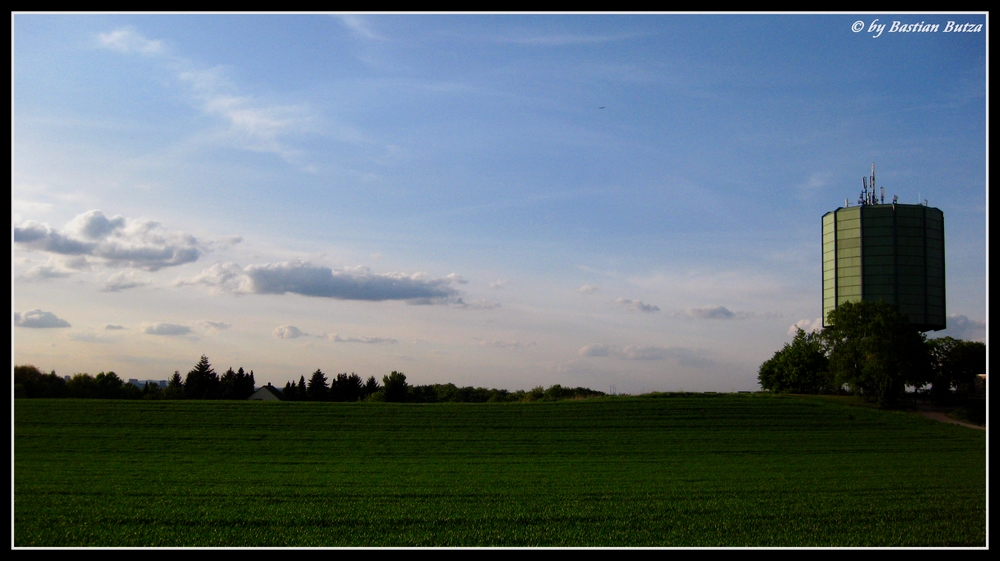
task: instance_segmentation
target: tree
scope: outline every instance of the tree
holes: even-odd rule
[[[58,375],[53,371],[49,374],[42,373],[37,367],[30,365],[14,366],[14,374],[15,396],[32,398],[39,397],[43,398],[64,397],[66,393],[66,380]]]
[[[213,399],[217,397],[220,382],[219,377],[212,368],[207,357],[208,356],[202,355],[200,360],[192,370],[188,373],[184,384],[185,394],[188,398],[197,399]]]
[[[911,325],[907,317],[894,306],[883,302],[860,301],[843,303],[827,315],[827,322],[832,325],[823,331],[822,338],[828,350],[831,370],[835,374],[837,387],[846,384],[853,391],[882,406],[890,404],[902,391],[906,384],[921,386],[929,379],[930,359],[924,335]]]
[[[369,396],[379,391],[381,387],[374,376],[370,376],[365,383],[363,387],[360,395],[360,399],[365,399]]]
[[[387,376],[383,376],[383,388],[385,401],[394,402],[401,402],[406,400],[408,388],[405,375],[401,372],[393,371]]]
[[[179,371],[176,370],[168,382],[168,384],[163,396],[166,399],[183,399],[185,396],[183,383]]]
[[[799,327],[791,344],[785,344],[783,348],[775,353],[773,357],[760,366],[758,379],[761,386],[765,390],[778,392],[783,391],[795,393],[822,393],[833,389],[828,377],[829,361],[824,353],[821,337],[815,333],[807,333]]]
[[[325,401],[328,396],[328,392],[327,379],[324,373],[318,368],[312,375],[308,383],[307,392],[307,399],[311,401]]]
[[[945,402],[950,398],[952,388],[956,389],[959,394],[967,395],[972,392],[972,388],[976,374],[986,373],[986,345],[979,342],[965,341],[948,337],[927,340],[928,348],[931,358],[931,372],[932,394],[936,402]]]

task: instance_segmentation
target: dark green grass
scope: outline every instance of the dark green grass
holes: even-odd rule
[[[685,396],[622,398],[546,403],[401,405],[387,404],[54,400],[15,401],[14,546],[986,546],[985,433],[981,431],[934,422],[910,414],[866,409],[791,397],[752,395]]]

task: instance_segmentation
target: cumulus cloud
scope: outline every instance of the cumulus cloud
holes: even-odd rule
[[[788,331],[788,335],[792,336],[796,335],[798,328],[808,333],[822,330],[822,318],[817,318],[813,320],[807,319],[800,320],[791,326]]]
[[[584,294],[590,294],[595,292],[599,290],[599,286],[588,285],[586,284],[577,289],[577,292]]]
[[[120,325],[112,324],[107,324],[105,327],[106,330],[120,330],[124,329],[124,327]]]
[[[205,320],[198,321],[198,323],[202,328],[211,330],[216,331],[227,329],[231,327],[231,324],[225,322],[221,322]]]
[[[723,306],[719,306],[715,307],[708,307],[688,308],[684,313],[689,317],[700,319],[732,319],[736,317],[736,314]]]
[[[578,352],[578,356],[591,358],[596,357],[607,357],[628,360],[655,361],[662,360],[673,360],[682,365],[691,366],[702,366],[712,363],[704,355],[704,353],[680,347],[665,347],[642,345],[631,345],[620,347],[607,344],[595,344],[582,347]]]
[[[489,284],[489,287],[493,289],[501,289],[510,284],[511,284],[511,281],[501,279],[497,279],[497,280]]]
[[[363,336],[359,337],[341,337],[338,333],[334,333],[327,336],[328,340],[335,342],[354,343],[377,344],[396,344],[397,340],[392,338],[376,337]]]
[[[177,281],[176,285],[202,285],[237,293],[274,294],[294,294],[335,299],[372,301],[401,300],[416,304],[444,303],[457,296],[458,292],[450,286],[452,282],[459,283],[465,282],[459,276],[453,274],[443,278],[430,278],[422,273],[411,274],[399,273],[372,273],[368,267],[361,267],[338,269],[315,265],[302,261],[292,261],[269,264],[252,265],[242,268],[234,263],[216,264],[192,279]]]
[[[168,336],[185,335],[191,333],[191,328],[185,325],[169,323],[143,323],[140,329],[142,333],[153,335],[163,335]]]
[[[291,339],[300,337],[306,334],[296,327],[291,325],[277,326],[272,332],[272,334],[275,338],[282,339]]]
[[[632,310],[647,313],[657,312],[661,310],[658,306],[647,304],[639,300],[634,300],[622,298],[618,298],[616,301],[617,304]]]
[[[167,231],[156,221],[127,219],[120,216],[109,219],[99,210],[91,210],[75,217],[62,232],[42,223],[27,221],[14,228],[14,242],[22,248],[66,256],[74,256],[83,260],[78,268],[93,261],[112,267],[133,268],[155,271],[165,267],[182,265],[197,260],[201,254],[201,246],[194,237],[183,233]]]
[[[72,326],[68,322],[58,317],[54,314],[40,309],[34,309],[26,312],[14,314],[14,325],[18,327],[33,328],[67,328]]]
[[[242,267],[235,263],[216,263],[191,279],[180,279],[174,282],[175,286],[205,286],[225,292],[239,294],[252,292],[249,278]]]

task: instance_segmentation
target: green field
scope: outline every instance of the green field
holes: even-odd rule
[[[986,546],[986,432],[929,421],[914,415],[785,396],[721,394],[592,399],[580,401],[486,404],[293,403],[174,401],[16,400],[14,435],[14,546]]]

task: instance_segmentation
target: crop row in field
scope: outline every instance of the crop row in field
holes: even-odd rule
[[[936,423],[910,415],[794,398],[752,395],[603,399],[547,403],[471,404],[288,403],[59,400],[18,400],[15,404],[15,546],[842,546],[985,545],[985,436],[982,432]]]

